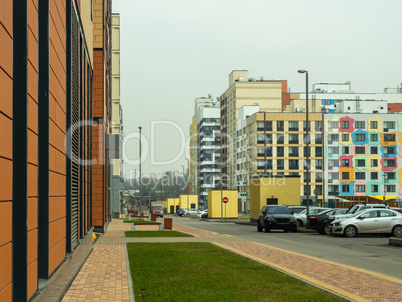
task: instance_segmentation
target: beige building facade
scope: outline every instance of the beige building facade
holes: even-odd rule
[[[115,148],[119,145],[120,137],[121,122],[120,117],[121,117],[120,94],[120,14],[112,14],[111,26],[112,38],[111,43],[112,47],[111,58],[112,62],[111,75],[111,82],[112,86],[111,97],[112,101],[111,106],[111,117],[110,128],[111,138],[115,140],[114,144]],[[110,193],[111,211],[115,218],[118,218],[120,213],[122,213],[119,190],[120,192],[121,176],[120,158],[117,154],[110,159],[111,168],[110,169]],[[120,153],[118,149],[115,151]]]
[[[223,165],[222,168],[222,174],[224,187],[230,189],[236,189],[236,145],[238,117],[238,110],[243,106],[247,106],[258,105],[261,111],[274,112],[282,112],[285,106],[289,104],[289,95],[287,92],[287,81],[272,80],[268,81],[261,78],[259,80],[249,77],[248,70],[233,70],[229,76],[229,88],[220,96],[221,120],[221,134],[222,156]]]

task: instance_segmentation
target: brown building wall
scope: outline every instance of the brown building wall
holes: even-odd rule
[[[0,50],[0,139],[0,203],[0,279],[0,301],[11,301],[12,297],[12,132],[12,93],[13,85],[12,76],[13,40],[13,19],[12,0],[5,0],[0,2],[0,39],[1,43]]]
[[[104,133],[103,124],[98,124],[100,125],[94,126],[93,133],[93,157],[97,163],[93,165],[93,186],[92,193],[93,205],[92,209],[93,213],[92,223],[94,227],[103,228],[105,223],[104,194],[104,167],[103,163],[104,155],[104,148],[103,141]]]

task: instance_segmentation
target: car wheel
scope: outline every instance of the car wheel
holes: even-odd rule
[[[297,220],[297,227],[302,227],[303,226],[303,222],[301,220]]]
[[[298,231],[297,228],[293,228],[292,230],[291,228],[291,232],[297,232]]]
[[[317,232],[322,235],[326,234],[325,233],[324,229],[318,229]]]
[[[350,226],[345,227],[344,231],[344,235],[347,237],[355,237],[357,235],[357,231],[356,227],[350,225]]]
[[[329,226],[330,224],[328,221],[324,226],[323,230],[324,234],[329,235],[331,234]]]
[[[289,229],[284,229],[284,232],[289,232]]]
[[[260,222],[261,221],[257,221],[257,230],[258,232],[262,232],[263,228],[263,227]]]
[[[267,222],[266,221],[264,229],[266,233],[267,231],[267,233],[270,232],[270,228]]]
[[[400,225],[398,225],[394,227],[392,231],[393,236],[396,237],[402,237],[402,226]]]

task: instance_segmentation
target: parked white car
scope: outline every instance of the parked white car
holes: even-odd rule
[[[192,215],[197,215],[199,211],[198,209],[185,209],[183,213],[183,215],[187,216]]]
[[[207,218],[208,216],[208,209],[204,209],[206,210],[199,211],[197,215],[198,218]]]
[[[307,221],[307,208],[299,213],[295,213],[294,216],[298,224],[298,227],[305,226]],[[309,215],[314,215],[326,210],[330,210],[330,208],[316,207],[309,207]]]
[[[388,209],[368,209],[370,210],[360,211],[348,218],[336,220],[330,223],[329,229],[332,235],[343,235],[347,237],[353,237],[360,233],[392,233],[393,236],[398,237],[402,237],[402,214]]]

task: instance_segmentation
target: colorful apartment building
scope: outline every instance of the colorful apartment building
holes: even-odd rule
[[[401,180],[402,174],[402,114],[324,114],[324,135],[325,155],[324,198],[331,203],[335,203],[336,198],[352,200],[378,200],[379,202],[392,199],[398,199],[402,192]]]
[[[0,3],[0,137],[1,141],[0,148],[0,226],[2,231],[0,237],[0,301],[29,301],[37,298],[40,284],[52,284],[50,277],[60,270],[69,268],[65,260],[75,255],[78,250],[82,256],[91,252],[85,243],[92,242],[92,227],[99,211],[104,215],[102,222],[106,222],[109,216],[107,204],[94,209],[94,200],[93,172],[100,167],[94,167],[91,162],[103,162],[103,154],[96,154],[99,146],[94,144],[104,141],[93,128],[93,118],[98,116],[93,107],[93,82],[95,66],[93,55],[93,20],[95,16],[90,1],[30,0],[15,1],[7,0]],[[103,8],[101,13],[106,21],[111,11],[111,2],[106,0],[96,4]],[[105,47],[103,64],[109,60]],[[104,180],[98,183],[107,188]],[[101,26],[101,32],[107,30]]]

